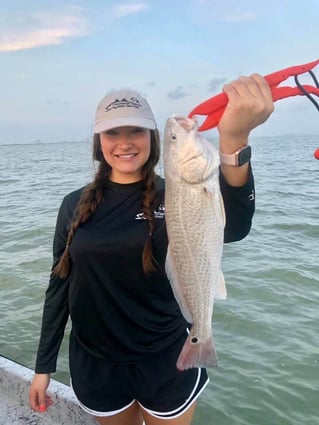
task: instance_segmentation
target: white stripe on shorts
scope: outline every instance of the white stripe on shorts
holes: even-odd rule
[[[127,405],[119,409],[112,411],[103,412],[99,411],[96,411],[87,407],[78,399],[72,386],[72,382],[70,378],[70,385],[72,389],[77,402],[79,405],[85,412],[95,416],[100,417],[112,416],[122,412],[123,411],[129,408],[135,401],[135,399],[134,399]]]
[[[198,374],[196,382],[192,391],[190,395],[184,403],[176,409],[166,412],[159,412],[146,408],[137,400],[138,404],[147,412],[151,415],[158,418],[163,419],[173,419],[178,417],[185,413],[188,409],[199,396],[206,387],[209,382],[209,377],[201,389],[192,400],[192,398],[198,386],[200,380],[201,372],[201,368],[198,369]],[[188,404],[190,400],[191,400],[191,404]]]

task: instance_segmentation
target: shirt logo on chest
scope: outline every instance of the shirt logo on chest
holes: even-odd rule
[[[165,206],[161,204],[160,204],[157,210],[154,211],[154,215],[155,219],[163,219],[165,216]],[[146,220],[146,218],[143,212],[139,212],[141,213],[136,214],[135,219],[138,220]]]

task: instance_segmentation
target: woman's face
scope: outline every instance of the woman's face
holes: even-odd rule
[[[119,183],[133,183],[142,179],[142,167],[147,161],[150,155],[151,139],[151,131],[145,128],[130,126],[122,126],[100,133],[100,137],[101,149],[105,160],[110,166],[112,168],[110,176],[110,180]]]

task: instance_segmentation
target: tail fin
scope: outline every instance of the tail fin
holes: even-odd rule
[[[199,341],[195,336],[190,333],[187,338],[179,356],[176,365],[178,370],[182,371],[190,368],[201,367],[217,367],[217,355],[212,337],[204,341]]]

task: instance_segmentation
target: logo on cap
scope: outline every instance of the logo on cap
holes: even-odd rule
[[[109,112],[110,110],[115,109],[126,107],[132,107],[138,109],[142,108],[142,105],[138,98],[134,97],[130,97],[129,99],[124,98],[120,99],[116,99],[107,106],[105,108],[105,112]]]

